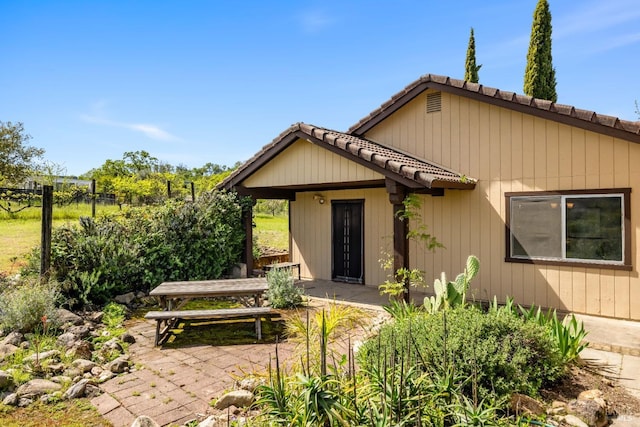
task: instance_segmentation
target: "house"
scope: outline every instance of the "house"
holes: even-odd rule
[[[23,189],[36,190],[43,185],[52,185],[55,191],[60,191],[66,188],[73,186],[81,188],[83,187],[90,191],[92,187],[92,181],[79,179],[77,177],[61,176],[52,176],[48,177],[42,176],[28,178],[23,184]]]
[[[395,267],[407,266],[424,270],[429,284],[443,271],[451,278],[462,270],[468,254],[475,254],[482,264],[468,297],[478,300],[514,298],[516,303],[640,321],[640,258],[636,247],[640,225],[640,124],[442,76],[426,75],[412,83],[344,133],[303,123],[291,126],[226,179],[220,186],[256,198],[277,198],[290,200],[290,257],[301,264],[302,277],[345,281],[344,286],[378,286],[388,278],[379,261],[383,250],[392,250]],[[407,223],[396,216],[407,193],[420,197],[422,222],[445,248],[430,252],[407,240]],[[247,232],[251,243],[251,225],[247,220]],[[245,258],[250,262],[250,244]]]

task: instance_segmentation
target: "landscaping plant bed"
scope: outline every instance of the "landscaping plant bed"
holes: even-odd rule
[[[588,390],[597,389],[603,392],[605,400],[608,404],[610,414],[617,415],[627,415],[640,416],[640,399],[631,393],[612,378],[610,373],[600,367],[590,364],[583,363],[569,367],[569,374],[551,387],[540,390],[540,394],[544,401],[550,405],[554,401],[559,401],[568,402],[576,397],[582,392]]]

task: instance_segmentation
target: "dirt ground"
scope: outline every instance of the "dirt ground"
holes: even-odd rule
[[[640,416],[640,399],[632,394],[626,389],[618,384],[607,372],[596,366],[591,366],[586,363],[581,366],[575,366],[570,369],[569,375],[554,386],[541,391],[541,395],[546,402],[550,403],[555,400],[566,402],[576,398],[582,391],[593,389],[598,389],[602,391],[610,409],[609,411],[611,415],[622,414]]]

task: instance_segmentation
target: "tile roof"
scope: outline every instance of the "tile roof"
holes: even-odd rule
[[[640,144],[640,121],[633,122],[569,106],[497,89],[444,76],[428,74],[419,78],[350,128],[346,133],[302,123],[297,123],[288,128],[235,171],[220,184],[218,188],[233,188],[299,138],[306,139],[377,171],[388,177],[401,181],[413,188],[474,188],[476,180],[433,163],[368,140],[363,137],[365,133],[427,89],[434,89],[469,98],[607,135],[635,142]]]
[[[569,105],[565,105],[497,89],[444,76],[427,74],[410,84],[401,91],[394,95],[390,99],[350,128],[347,132],[350,134],[361,135],[419,94],[428,88],[432,88],[504,107],[583,128],[593,131],[640,143],[640,121],[629,121],[587,110],[579,109]]]
[[[421,184],[429,188],[446,188],[450,185],[446,183],[468,184],[474,187],[475,179],[465,177],[461,174],[445,168],[432,162],[425,161],[374,142],[360,137],[299,122],[298,126],[300,130],[309,136],[347,152],[352,155],[399,175]]]
[[[475,187],[476,180],[431,162],[425,161],[366,139],[345,133],[303,123],[298,123],[293,125],[264,147],[250,159],[221,183],[219,187],[230,188],[238,184],[258,168],[299,138],[307,139],[314,143],[329,149],[366,166],[378,171],[384,175],[401,180],[408,180],[412,188],[450,188],[471,189]]]

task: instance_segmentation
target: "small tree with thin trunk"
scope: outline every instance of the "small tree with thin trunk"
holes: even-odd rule
[[[478,83],[479,79],[478,71],[483,65],[476,65],[476,61],[475,42],[474,32],[473,28],[471,28],[465,64],[465,71],[464,80],[470,82],[474,83]]]
[[[551,15],[547,0],[539,0],[534,13],[531,34],[524,80],[524,93],[535,98],[549,100],[553,102],[557,102],[555,70],[552,64],[552,32]]]
[[[35,161],[43,156],[45,150],[29,146],[28,143],[31,138],[25,131],[22,123],[4,122],[0,121],[0,185],[20,185],[27,178],[31,175],[35,167]]]

